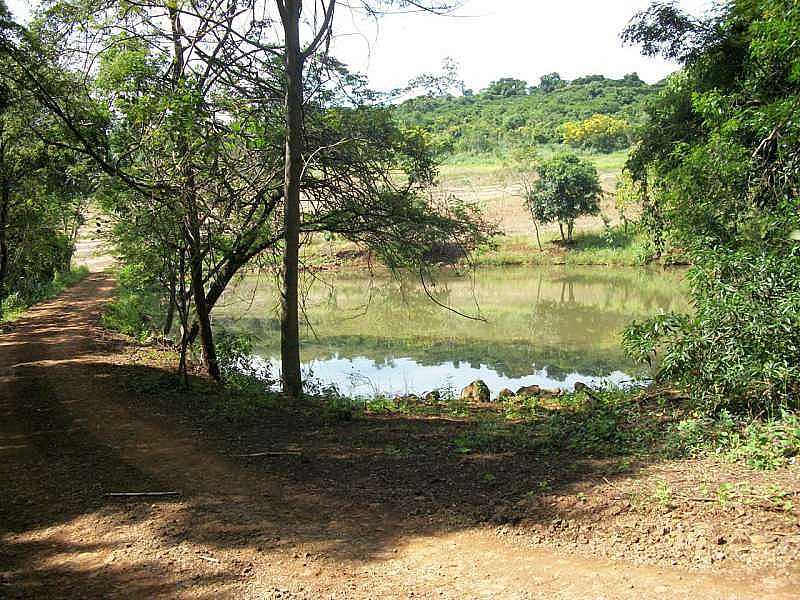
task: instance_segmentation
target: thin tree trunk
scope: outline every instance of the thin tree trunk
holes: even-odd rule
[[[566,240],[564,232],[563,224],[560,220],[559,222],[559,226],[561,238],[562,242],[566,242]]]
[[[299,345],[299,296],[298,292],[300,231],[300,189],[302,169],[303,101],[303,60],[300,47],[299,27],[301,0],[286,0],[284,20],[285,42],[286,96],[285,100],[286,124],[284,199],[285,203],[284,218],[285,244],[283,267],[283,287],[281,299],[281,352],[283,392],[298,399],[302,392]]]
[[[0,200],[0,315],[3,311],[3,304],[6,297],[6,282],[8,274],[8,251],[7,240],[8,214],[10,202],[10,193],[4,184],[2,192],[2,200]]]
[[[200,235],[199,227],[192,227],[191,238],[192,245],[190,251],[190,272],[191,288],[199,330],[200,340],[204,364],[206,371],[210,377],[217,381],[221,380],[221,375],[218,364],[213,338],[212,326],[203,283],[203,273],[202,256],[200,252],[199,234]]]
[[[574,220],[570,220],[567,224],[567,242],[572,244],[573,238]]]
[[[656,204],[651,202],[649,191],[647,174],[645,173],[642,179],[642,199],[644,211],[649,214],[651,225],[653,241],[655,249],[655,259],[659,259],[663,252],[662,221],[659,208]]]
[[[186,360],[187,356],[188,347],[191,342],[189,340],[188,323],[189,319],[188,308],[188,299],[185,286],[186,277],[185,262],[185,251],[181,249],[179,260],[179,277],[180,287],[179,291],[180,295],[178,308],[181,325],[181,342],[180,347],[179,374],[182,376],[184,387],[188,387],[188,377]]]
[[[163,329],[163,337],[168,337],[173,327],[175,310],[176,310],[177,298],[176,281],[176,277],[174,270],[170,276],[169,289],[169,303],[166,314]]]
[[[544,251],[541,243],[540,234],[538,226],[538,222],[534,219],[533,223],[534,223],[535,232],[536,236],[537,244],[540,251]]]

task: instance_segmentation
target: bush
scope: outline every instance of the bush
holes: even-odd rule
[[[696,264],[689,272],[693,303],[697,307],[694,315],[662,315],[643,323],[635,323],[624,333],[624,346],[629,355],[640,360],[652,360],[659,350],[663,354],[657,378],[673,381],[686,388],[701,407],[712,413],[725,409],[737,412],[778,414],[782,408],[797,408],[800,389],[800,261],[795,251],[782,254],[762,252],[715,250],[696,255]]]
[[[569,121],[564,123],[562,127],[564,142],[570,146],[603,152],[612,152],[629,146],[632,129],[626,120],[602,114],[595,114],[587,119],[580,121]]]
[[[223,330],[215,337],[218,364],[225,384],[237,390],[250,394],[260,394],[271,395],[276,382],[271,376],[267,365],[253,360],[254,354],[250,337],[235,334]]]
[[[118,284],[116,297],[108,306],[102,320],[103,325],[107,328],[141,340],[149,338],[155,331],[154,321],[163,314],[164,310],[161,305],[160,293],[153,283],[144,266],[139,264],[131,264],[123,267],[119,270],[117,278]]]
[[[39,282],[35,285],[29,287],[26,294],[20,291],[11,292],[0,305],[0,321],[10,321],[15,319],[29,307],[36,304],[55,297],[65,289],[79,282],[90,273],[84,265],[80,267],[66,271],[56,273],[51,280]]]
[[[666,436],[666,450],[670,456],[691,456],[712,452],[728,460],[745,462],[748,466],[758,469],[774,469],[795,461],[800,452],[800,417],[795,413],[784,411],[778,418],[763,420],[749,420],[732,414],[723,410],[714,418],[701,414],[684,419],[674,425]]]

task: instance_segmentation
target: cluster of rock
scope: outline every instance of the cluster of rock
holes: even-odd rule
[[[549,399],[563,395],[564,391],[558,388],[554,389],[546,389],[536,385],[521,386],[516,392],[508,388],[502,389],[494,400],[496,402],[505,402],[512,398],[534,398]],[[483,380],[475,380],[461,391],[460,399],[465,402],[482,404],[493,402],[489,388]],[[408,402],[431,404],[438,404],[443,400],[440,391],[434,390],[418,396],[414,394],[405,395],[400,398]],[[583,391],[591,397],[595,396],[586,384],[577,381],[574,387],[575,391]]]
[[[521,387],[515,392],[508,388],[505,388],[500,391],[495,401],[502,402],[514,397],[527,397],[550,398],[561,396],[564,392],[560,389],[545,389],[535,385]],[[492,401],[489,389],[485,382],[481,380],[476,380],[462,390],[461,395],[461,400],[469,402],[483,403],[487,403]],[[587,388],[584,384],[578,383],[575,389],[577,390]],[[583,386],[581,389],[577,386]]]

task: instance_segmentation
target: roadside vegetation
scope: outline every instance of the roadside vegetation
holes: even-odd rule
[[[0,323],[14,321],[24,314],[27,309],[34,305],[56,297],[66,288],[76,284],[88,275],[89,271],[84,265],[65,271],[58,271],[48,280],[39,283],[36,287],[27,289],[24,294],[17,291],[11,293],[5,298],[3,311],[0,315]]]
[[[499,439],[538,444],[542,433],[563,417],[564,436],[544,434],[548,444],[567,439],[575,451],[656,452],[675,457],[710,453],[743,460],[752,467],[772,468],[792,462],[797,453],[798,376],[796,371],[798,262],[793,232],[798,228],[793,197],[797,146],[793,126],[785,117],[795,98],[790,91],[793,71],[774,57],[786,52],[783,29],[794,13],[780,26],[769,11],[734,3],[725,15],[712,15],[701,25],[660,4],[636,18],[624,35],[651,53],[663,52],[686,65],[642,105],[644,113],[632,151],[607,154],[594,163],[551,147],[540,156],[538,149],[507,149],[490,159],[466,153],[451,155],[441,172],[450,183],[473,176],[504,183],[516,180],[535,223],[559,222],[562,228],[545,230],[538,238],[522,235],[493,237],[475,245],[468,259],[475,265],[585,264],[628,265],[692,263],[688,276],[694,311],[690,314],[666,314],[632,324],[625,334],[623,347],[633,359],[658,366],[656,384],[677,390],[679,401],[663,404],[657,424],[638,391],[598,391],[601,401],[576,410],[574,396],[562,397],[552,416],[526,401],[504,400],[496,426]],[[167,305],[158,300],[158,287],[143,285],[141,273],[130,267],[120,275],[124,290],[105,318],[110,327],[144,338],[160,328],[162,337],[169,337],[172,327],[153,327],[141,314],[164,314]],[[355,412],[469,413],[458,390],[451,390],[443,404],[426,405],[393,398],[346,399],[331,389],[321,395],[348,415]],[[311,268],[362,257],[359,244],[332,233],[325,239],[310,237],[303,258]],[[605,208],[618,212],[613,225],[607,216],[598,230],[573,229],[574,218],[599,211],[604,170],[620,166],[626,160],[624,171],[615,175],[614,188],[605,193]],[[529,98],[538,93],[509,81],[507,94]],[[709,114],[708,103],[725,100],[729,115]],[[742,61],[731,65],[717,49],[733,47]],[[691,32],[704,26],[717,32],[712,39],[693,39]],[[786,83],[753,75],[761,69],[783,74]],[[762,90],[763,107],[754,107],[747,94],[754,89]],[[491,106],[507,96],[487,89],[484,101]],[[674,39],[668,23],[681,23],[681,40]],[[427,98],[438,111],[452,100]],[[582,189],[579,200],[558,191]],[[248,343],[239,339],[232,347],[245,349]],[[241,357],[227,365],[247,365]],[[509,413],[521,423],[508,424]],[[254,387],[272,390],[273,383]]]
[[[509,456],[604,462],[604,472],[629,472],[634,461],[699,460],[776,472],[796,467],[800,449],[800,161],[800,5],[792,0],[735,0],[698,20],[661,1],[636,16],[623,34],[624,41],[681,64],[681,71],[651,87],[632,74],[619,81],[591,75],[570,82],[550,73],[538,85],[503,77],[479,92],[460,89],[453,71],[419,80],[429,91],[401,103],[379,102],[363,81],[327,53],[336,1],[312,3],[318,30],[306,47],[300,44],[300,4],[283,2],[270,27],[254,22],[242,33],[231,24],[239,3],[136,5],[61,0],[45,3],[28,28],[12,23],[0,2],[0,319],[6,320],[86,274],[69,270],[77,234],[90,199],[110,222],[108,235],[121,262],[116,274],[119,291],[103,317],[104,326],[128,336],[127,361],[154,367],[122,384],[154,404],[167,403],[209,426],[245,430],[280,414],[299,431],[310,423],[329,434],[348,422],[360,436],[372,435],[363,424],[394,428],[379,444],[382,459],[412,462],[421,455],[457,471],[459,457]],[[445,306],[428,287],[441,265],[688,265],[689,310],[645,315],[626,327],[619,352],[652,369],[653,379],[622,389],[541,390],[532,385],[491,398],[481,380],[459,390],[444,385],[423,395],[351,397],[301,374],[299,322],[302,318],[302,275],[372,259],[392,274],[412,273],[423,285],[427,306]],[[250,272],[276,280],[279,294],[280,374],[257,365],[252,340],[217,320],[224,293]],[[675,491],[667,480],[643,493],[653,505],[670,507],[676,499],[718,505],[755,497],[764,510],[794,516],[799,490],[747,491],[721,480],[712,488]],[[495,346],[533,363],[510,335],[483,351],[497,353],[510,371],[517,364]],[[542,477],[537,490],[513,489],[514,512],[550,489],[554,480]],[[438,428],[418,449],[402,441],[402,428]],[[482,466],[473,488],[492,487],[502,476]],[[418,2],[368,2],[373,14]],[[439,2],[423,2],[429,11],[442,10]],[[623,499],[632,507],[638,500],[627,490]],[[505,512],[496,522],[513,522]]]

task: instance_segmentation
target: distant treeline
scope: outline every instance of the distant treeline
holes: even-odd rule
[[[443,152],[481,154],[507,151],[513,147],[563,143],[591,150],[607,152],[627,147],[633,139],[633,128],[642,121],[645,99],[654,95],[662,88],[662,84],[646,84],[635,72],[620,79],[610,79],[600,75],[591,75],[570,81],[564,80],[556,72],[542,77],[539,86],[530,86],[523,80],[502,77],[477,94],[466,88],[461,95],[425,95],[408,100],[398,105],[395,112],[405,128],[421,128],[428,132]]]

